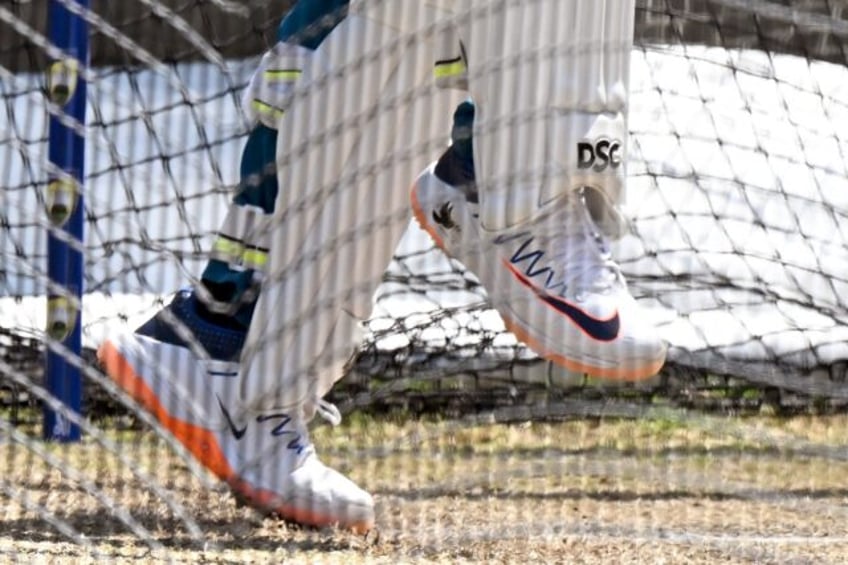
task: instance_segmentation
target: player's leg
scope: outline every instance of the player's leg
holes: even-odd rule
[[[233,200],[233,209],[252,208],[263,214],[272,214],[279,189],[275,160],[277,141],[277,129],[292,91],[315,50],[347,14],[349,0],[333,0],[322,2],[300,0],[280,23],[277,36],[279,43],[264,56],[248,87],[244,93],[242,106],[250,121],[255,124],[249,135],[242,153],[239,186]],[[257,277],[251,261],[245,261],[245,251],[249,258],[251,250],[227,237],[228,227],[225,223],[214,245],[212,256],[201,277],[202,289],[209,292],[206,302],[214,302],[213,310],[224,314],[223,323],[236,321],[245,328],[249,325],[255,303]]]
[[[341,377],[359,339],[360,322],[370,314],[373,296],[408,219],[408,204],[403,187],[441,143],[445,129],[434,116],[448,116],[449,105],[431,101],[431,52],[428,44],[412,43],[395,29],[353,12],[317,51],[318,63],[307,71],[286,116],[287,129],[280,132],[277,163],[280,184],[298,189],[280,191],[271,223],[269,265],[253,318],[243,357],[241,395],[247,422],[285,413],[298,435],[316,410],[332,417],[338,413],[320,399]],[[251,499],[257,491],[281,493],[279,466],[272,454],[256,452],[256,464],[238,471],[248,485],[242,492]],[[333,513],[338,496],[312,500],[314,505]],[[272,507],[280,498],[270,498],[266,503]]]
[[[436,96],[432,80],[432,46],[427,35],[413,38],[369,12],[361,13],[351,6],[351,16],[333,33],[343,38],[320,49],[325,67],[335,70],[311,78],[312,83],[322,85],[294,103],[289,118],[294,129],[309,132],[297,137],[280,134],[278,165],[281,183],[301,187],[300,191],[280,192],[274,219],[268,279],[262,291],[250,331],[244,359],[247,372],[243,392],[245,403],[270,399],[290,405],[309,403],[324,394],[341,374],[339,369],[350,358],[355,322],[369,315],[375,290],[408,219],[408,200],[402,187],[441,145],[448,122],[450,95]],[[372,5],[391,7],[398,4],[381,2]],[[413,12],[423,4],[410,1]]]
[[[470,0],[456,16],[460,26],[469,72],[469,90],[477,106],[474,133],[478,182],[481,186],[481,218],[485,228],[494,230],[507,228],[536,215],[539,209],[581,186],[596,185],[614,202],[620,201],[625,176],[622,164],[625,149],[630,57],[633,39],[634,6],[632,0],[571,1],[539,0],[532,2],[499,3],[488,0]],[[610,147],[588,168],[589,152],[580,152],[580,143],[606,138],[620,143],[614,157],[609,157]]]
[[[303,419],[292,419],[287,413],[273,410],[259,415],[245,414],[239,401],[238,364],[268,251],[257,228],[272,211],[279,191],[275,164],[277,127],[292,86],[318,46],[346,13],[347,1],[300,2],[279,26],[281,43],[264,57],[245,95],[245,109],[258,123],[250,133],[242,155],[240,185],[197,289],[178,292],[172,303],[131,335],[112,338],[103,343],[98,353],[108,373],[187,447],[210,471],[229,482],[234,490],[262,509],[308,525],[338,524],[355,529],[367,529],[373,522],[373,503],[368,495],[344,477],[320,464],[314,454]],[[265,490],[244,479],[261,451],[263,464],[276,470],[276,480]]]
[[[627,0],[564,2],[553,0],[505,5],[477,0],[456,20],[464,24],[463,37],[470,89],[476,104],[473,121],[474,181],[459,183],[450,177],[446,165],[457,160],[453,146],[439,162],[419,177],[413,192],[413,206],[419,222],[448,251],[477,274],[509,328],[539,354],[570,369],[608,378],[636,380],[654,376],[665,360],[665,346],[629,293],[618,266],[610,258],[602,231],[618,232],[617,206],[622,200],[625,174],[628,71],[633,29],[633,1]]]

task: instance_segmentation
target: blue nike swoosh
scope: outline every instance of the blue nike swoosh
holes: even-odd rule
[[[570,319],[587,334],[595,340],[607,342],[615,340],[618,336],[620,331],[620,317],[617,311],[610,318],[602,320],[589,315],[581,309],[560,298],[553,296],[532,284],[532,282],[510,265],[506,264],[509,269],[520,282],[532,290],[546,303]]]

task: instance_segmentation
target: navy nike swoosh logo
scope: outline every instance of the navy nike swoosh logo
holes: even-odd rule
[[[576,325],[592,338],[598,341],[613,341],[618,337],[620,330],[620,317],[617,311],[609,318],[601,320],[588,314],[581,309],[536,287],[530,280],[507,264],[507,266],[520,282],[535,292],[539,298],[559,312],[571,319]]]
[[[239,441],[245,434],[247,429],[247,425],[245,425],[241,428],[238,428],[234,423],[228,411],[218,395],[216,395],[220,408],[234,437]]]

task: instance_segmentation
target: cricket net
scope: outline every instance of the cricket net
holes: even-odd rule
[[[629,232],[612,249],[635,297],[646,307],[670,347],[667,367],[653,382],[612,386],[546,363],[507,332],[474,275],[446,256],[411,222],[389,266],[354,369],[332,395],[344,411],[399,409],[456,417],[491,409],[503,420],[637,414],[660,401],[681,408],[721,409],[840,410],[848,399],[848,138],[843,124],[848,123],[848,4],[842,0],[637,0],[636,45],[632,55],[628,204]],[[88,87],[88,121],[80,125],[44,97],[44,72],[59,55],[46,26],[48,2],[15,0],[0,5],[0,378],[0,442],[32,446],[36,457],[52,463],[51,454],[32,444],[26,431],[44,402],[62,409],[43,387],[40,358],[52,339],[45,330],[49,281],[46,255],[51,182],[57,172],[47,164],[48,117],[62,117],[86,136],[84,240],[71,243],[84,252],[84,297],[81,305],[84,354],[73,361],[83,367],[85,400],[81,424],[94,442],[117,457],[125,457],[103,430],[124,425],[127,415],[151,423],[102,375],[90,351],[108,334],[144,322],[178,288],[196,283],[238,181],[240,155],[249,127],[239,100],[263,51],[273,44],[278,21],[293,2],[232,2],[228,0],[93,0],[87,9],[69,0],[56,0],[88,21],[92,59],[78,68]],[[429,140],[412,159],[422,167],[439,155],[437,147],[447,142],[453,105],[460,99],[434,90],[406,94],[437,97],[432,119],[443,124],[443,138]],[[32,501],[0,477],[1,491],[78,542],[85,540],[44,501]],[[71,469],[72,478],[99,504],[121,506]],[[179,515],[179,503],[153,477],[142,478]],[[155,538],[130,516],[118,515],[130,531]],[[408,38],[427,48],[433,27]],[[187,531],[197,533],[197,525],[186,517]]]

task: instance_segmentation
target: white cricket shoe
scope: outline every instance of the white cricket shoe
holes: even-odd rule
[[[321,527],[334,525],[364,533],[374,526],[374,503],[372,497],[344,476],[321,463],[310,440],[302,407],[269,412],[252,412],[238,405],[239,367],[237,361],[246,336],[243,330],[220,327],[201,318],[196,311],[196,299],[191,292],[180,291],[171,304],[135,332],[108,339],[98,348],[98,357],[107,374],[126,392],[155,417],[203,466],[228,484],[238,498],[260,511],[308,526]],[[341,418],[333,405],[320,401],[318,411],[337,421]],[[180,326],[193,337],[196,354],[174,328]]]
[[[634,381],[650,378],[659,372],[665,361],[667,348],[629,292],[619,268],[610,257],[604,240],[591,218],[582,192],[574,192],[561,206],[525,224],[496,233],[484,230],[478,218],[476,198],[472,186],[454,187],[439,179],[434,163],[420,175],[413,185],[411,199],[414,216],[442,250],[462,263],[478,277],[509,330],[541,356],[570,370],[608,379]]]

